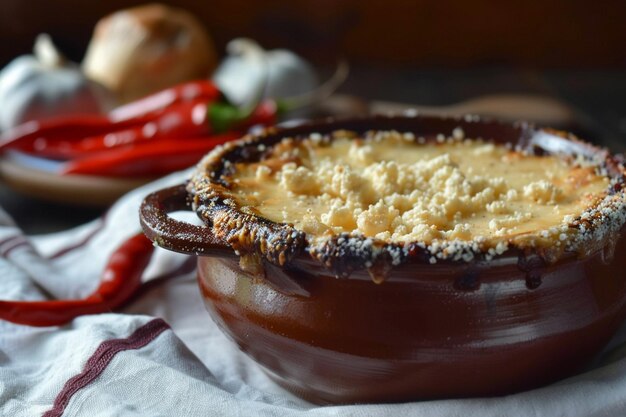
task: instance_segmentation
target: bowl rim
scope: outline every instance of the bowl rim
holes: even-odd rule
[[[419,242],[401,244],[345,234],[333,236],[322,247],[314,247],[309,244],[305,233],[288,224],[274,222],[251,212],[245,212],[225,193],[227,186],[222,176],[232,166],[232,162],[251,161],[261,157],[263,151],[286,137],[300,139],[314,133],[328,133],[338,130],[348,130],[360,133],[370,130],[416,131],[421,128],[445,134],[460,126],[466,133],[466,137],[480,137],[498,144],[511,143],[524,149],[533,149],[558,156],[581,155],[597,162],[611,179],[610,193],[623,204],[617,212],[624,212],[626,205],[624,186],[626,172],[622,163],[607,150],[583,141],[568,133],[546,128],[538,128],[527,122],[510,123],[474,116],[458,117],[423,115],[370,116],[343,118],[330,118],[306,122],[292,127],[271,127],[220,147],[205,156],[197,166],[186,187],[191,207],[203,221],[217,241],[231,248],[237,255],[266,260],[281,267],[304,253],[310,255],[331,269],[336,276],[349,276],[355,269],[388,269],[406,262],[417,263],[433,263],[433,254]],[[497,259],[501,261],[508,257],[540,257],[547,265],[572,254],[562,250],[557,255],[547,254],[544,249],[521,247],[512,243],[503,251],[489,253],[481,248],[471,258],[435,258],[435,262],[449,264],[487,262]],[[589,232],[597,229],[607,221],[599,209],[591,219],[576,218],[570,226]],[[626,220],[626,214],[622,214],[610,224],[610,236],[619,233]],[[586,240],[592,241],[594,249],[606,239],[607,231],[601,236],[597,233]]]

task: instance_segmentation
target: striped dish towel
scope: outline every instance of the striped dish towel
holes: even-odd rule
[[[194,258],[158,249],[142,278],[150,283],[136,300],[121,312],[80,317],[62,327],[33,328],[0,321],[0,416],[299,416],[462,416],[466,417],[515,416],[626,416],[626,339],[626,327],[619,332],[593,368],[577,376],[543,388],[506,397],[428,401],[399,404],[316,406],[295,397],[273,384],[253,362],[239,351],[219,330],[206,313],[196,287]],[[25,237],[0,208],[0,298],[7,299],[79,298],[94,290],[109,255],[125,239],[139,231],[138,206],[148,192],[185,181],[186,172],[171,175],[134,191],[122,198],[100,219],[72,230],[47,236]]]

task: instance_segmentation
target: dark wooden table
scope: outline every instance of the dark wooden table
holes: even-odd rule
[[[426,105],[447,105],[485,94],[514,93],[547,95],[563,100],[576,110],[578,133],[591,140],[609,147],[615,152],[626,151],[626,72],[614,70],[562,70],[542,71],[494,68],[485,68],[466,70],[420,70],[377,68],[355,68],[340,91],[367,99],[393,101]],[[27,234],[47,233],[66,229],[98,217],[106,208],[99,209],[69,206],[41,201],[17,194],[0,183],[0,204]]]

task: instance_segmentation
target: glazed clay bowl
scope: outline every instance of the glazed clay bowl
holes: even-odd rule
[[[428,256],[418,250],[404,262],[387,270],[384,282],[376,283],[365,269],[353,268],[348,277],[338,278],[335,270],[307,253],[303,242],[286,242],[293,248],[287,261],[281,264],[263,256],[261,272],[241,269],[239,255],[226,240],[215,237],[203,203],[181,185],[150,194],[141,207],[141,221],[145,232],[158,246],[198,256],[198,285],[211,317],[242,350],[259,363],[276,382],[304,398],[321,403],[388,402],[440,398],[504,395],[541,386],[579,372],[605,345],[622,322],[626,312],[626,243],[623,224],[587,253],[566,253],[555,261],[547,262],[537,253],[512,248],[488,260],[428,262]],[[429,117],[375,117],[360,119],[319,122],[288,129],[269,130],[238,145],[228,154],[239,159],[248,147],[262,143],[270,146],[283,137],[348,129],[358,132],[393,129],[423,135],[447,133],[460,126],[468,137],[480,137],[502,143],[535,147],[538,152],[585,155],[604,158],[607,171],[616,179],[613,185],[615,193],[622,193],[623,167],[605,151],[551,131],[539,130],[525,124],[511,125],[479,120]],[[178,210],[190,210],[195,197],[194,208],[207,226],[195,226],[172,219],[167,213]],[[260,219],[262,226],[271,229],[273,223]]]

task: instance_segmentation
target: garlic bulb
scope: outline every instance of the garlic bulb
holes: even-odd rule
[[[293,52],[283,49],[266,51],[251,39],[239,38],[231,41],[227,46],[228,55],[222,62],[213,75],[213,79],[220,88],[232,102],[239,104],[252,101],[260,89],[264,89],[264,95],[268,97],[277,98],[297,96],[313,91],[318,85],[316,73],[310,64]]]
[[[115,92],[120,102],[127,102],[182,82],[200,78],[207,78],[215,67],[217,62],[217,55],[213,44],[205,29],[195,17],[186,11],[159,4],[151,4],[119,11],[100,20],[97,24],[82,65],[85,74],[92,79],[96,80]]]
[[[0,130],[6,130],[30,120],[41,120],[49,117],[67,114],[97,114],[108,110],[113,104],[109,93],[101,85],[89,80],[83,75],[78,66],[66,60],[56,48],[48,35],[42,34],[35,40],[34,55],[20,56],[8,64],[0,73]]]

